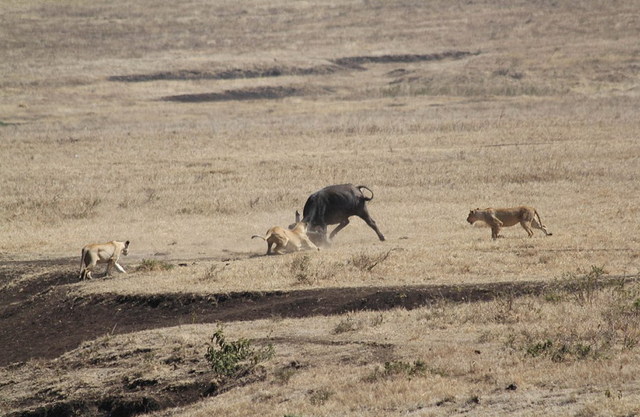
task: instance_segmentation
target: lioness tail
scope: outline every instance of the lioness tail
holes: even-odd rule
[[[534,208],[534,213],[540,225],[547,236],[549,236],[553,235],[553,234],[547,231],[546,228],[542,222],[540,216],[538,212]]]

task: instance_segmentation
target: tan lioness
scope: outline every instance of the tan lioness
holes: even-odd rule
[[[107,267],[105,276],[109,276],[111,267],[115,266],[120,273],[127,273],[118,262],[120,255],[128,255],[128,251],[130,242],[111,241],[106,243],[98,244],[90,244],[85,246],[82,250],[80,280],[91,279],[93,270],[98,263],[107,263]]]
[[[501,227],[509,227],[520,223],[531,238],[534,235],[531,227],[542,230],[548,236],[552,235],[542,223],[539,215],[535,208],[526,206],[508,208],[491,208],[470,210],[467,220],[471,225],[476,221],[483,221],[491,227],[493,240],[501,237],[499,234]]]
[[[303,222],[296,222],[290,230],[279,226],[272,227],[267,232],[265,236],[253,235],[252,238],[261,238],[267,242],[267,255],[272,255],[272,246],[275,245],[273,252],[281,255],[290,252],[299,251],[303,249],[321,250],[308,238],[306,233],[307,229],[307,223]]]

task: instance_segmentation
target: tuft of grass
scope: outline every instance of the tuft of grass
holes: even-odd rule
[[[425,362],[421,360],[418,360],[411,362],[398,361],[389,361],[384,363],[383,367],[377,366],[370,375],[364,378],[365,382],[375,382],[379,380],[397,376],[403,376],[410,379],[414,377],[421,377],[426,375],[430,372],[435,373],[440,373],[430,371]]]
[[[375,255],[371,255],[362,253],[355,255],[351,258],[350,262],[353,266],[362,271],[370,272],[377,266],[388,259],[391,253],[395,249],[391,249],[383,253]]]
[[[313,390],[309,392],[309,400],[312,405],[318,406],[322,405],[328,401],[335,393],[329,389],[324,388],[317,390]]]
[[[102,198],[83,198],[75,211],[72,211],[64,216],[73,219],[85,219],[90,218],[95,216],[97,207],[102,203]]]
[[[598,358],[598,350],[591,345],[578,341],[573,342],[560,340],[554,341],[547,339],[542,341],[532,343],[525,347],[526,353],[528,356],[537,357],[547,357],[553,362],[563,362],[571,358],[580,359],[586,359],[590,357]]]
[[[171,270],[176,266],[168,262],[162,260],[150,259],[143,259],[140,265],[136,269],[136,271],[148,272],[165,271]]]
[[[296,284],[311,285],[323,280],[329,279],[337,272],[337,268],[335,264],[320,263],[312,262],[312,258],[307,254],[302,255],[296,255],[291,262],[289,266],[289,270]]]
[[[601,267],[592,265],[588,271],[578,268],[576,272],[566,273],[561,276],[563,280],[567,281],[568,285],[573,287],[572,295],[580,305],[591,304],[592,303],[597,292],[601,285],[601,279],[607,272]]]
[[[352,316],[348,315],[337,324],[333,331],[335,334],[339,334],[349,332],[355,331],[361,328],[361,324],[355,320]]]
[[[310,257],[307,255],[301,255],[303,256],[298,256],[293,259],[290,265],[290,270],[296,282],[300,283],[304,283],[308,284],[313,282],[313,274],[311,273],[310,262]]]

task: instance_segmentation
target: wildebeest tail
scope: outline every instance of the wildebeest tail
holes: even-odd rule
[[[369,190],[367,191],[371,193],[371,196],[369,197],[364,196],[364,192],[363,194],[363,198],[367,201],[369,201],[373,199],[374,195],[373,191],[369,188],[368,187],[363,185],[360,185],[355,188],[358,188],[362,193],[362,189],[364,189]]]

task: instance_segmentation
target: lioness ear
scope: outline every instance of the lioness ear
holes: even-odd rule
[[[298,210],[296,210],[295,217],[295,221],[296,223],[300,222],[300,214]]]
[[[130,243],[130,242],[128,239],[125,243],[125,247],[128,247]]]

